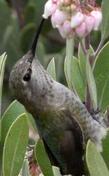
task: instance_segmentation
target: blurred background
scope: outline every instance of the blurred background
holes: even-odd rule
[[[11,93],[9,89],[8,81],[10,72],[13,66],[17,60],[25,54],[31,45],[35,33],[40,23],[42,16],[46,0],[0,0],[0,55],[4,52],[6,52],[8,56],[7,59],[5,73],[3,92],[2,105],[2,113],[8,105],[12,99]],[[37,51],[37,55],[40,61],[43,65],[46,68],[49,62],[53,57],[55,58],[56,66],[57,80],[61,82],[62,83],[66,84],[66,83],[63,70],[63,64],[65,56],[65,40],[62,39],[57,30],[52,28],[49,20],[47,20],[44,25],[40,37],[38,44]],[[100,33],[98,32],[93,32],[91,39],[92,45],[95,49],[100,39]],[[75,50],[75,56],[77,49],[78,45],[78,41],[76,41]],[[99,4],[101,0],[98,1]]]

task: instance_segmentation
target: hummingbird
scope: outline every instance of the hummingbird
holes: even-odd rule
[[[83,157],[84,153],[84,144],[86,144],[88,139],[95,143],[95,144],[100,151],[102,148],[102,139],[106,136],[107,130],[106,126],[100,121],[95,118],[89,113],[87,109],[83,103],[77,95],[71,90],[62,84],[54,80],[44,68],[41,64],[38,58],[35,54],[36,49],[39,35],[44,22],[44,19],[43,19],[35,36],[32,46],[22,58],[18,60],[16,64],[14,65],[10,74],[9,82],[10,88],[14,96],[19,102],[23,104],[28,112],[31,113],[35,120],[36,124],[39,134],[43,141],[47,152],[49,157],[52,164],[60,167],[61,173],[64,174],[70,174],[74,176],[81,176],[85,174]]]

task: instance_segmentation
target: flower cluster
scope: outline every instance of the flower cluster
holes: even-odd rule
[[[69,38],[75,35],[81,38],[86,36],[93,30],[98,30],[102,20],[102,13],[100,8],[92,6],[89,2],[89,4],[79,2],[79,0],[48,0],[45,5],[44,11],[43,18],[47,19],[50,15],[51,18],[51,22],[53,27],[58,29],[60,33],[63,38]]]

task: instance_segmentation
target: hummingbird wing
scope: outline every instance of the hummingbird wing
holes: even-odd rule
[[[83,154],[82,135],[80,128],[75,120],[70,117],[69,116],[68,112],[62,111],[58,112],[50,113],[45,114],[45,116],[37,118],[36,119],[37,126],[41,137],[42,137],[43,140],[49,157],[52,163],[53,164],[61,168],[62,174],[72,174],[76,176],[79,176],[83,174],[84,172],[83,162],[82,158]]]

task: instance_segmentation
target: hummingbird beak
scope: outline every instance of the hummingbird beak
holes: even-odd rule
[[[40,33],[41,33],[41,30],[43,26],[43,24],[45,20],[46,19],[42,19],[37,31],[35,35],[34,39],[32,43],[32,45],[30,49],[27,53],[26,56],[27,60],[31,65],[35,56],[35,53],[38,41]]]
[[[46,19],[42,19],[40,24],[36,33],[32,44],[31,49],[30,49],[33,56],[33,58],[34,58],[37,45],[40,33],[41,33],[41,30],[43,26],[43,24],[45,20]]]

